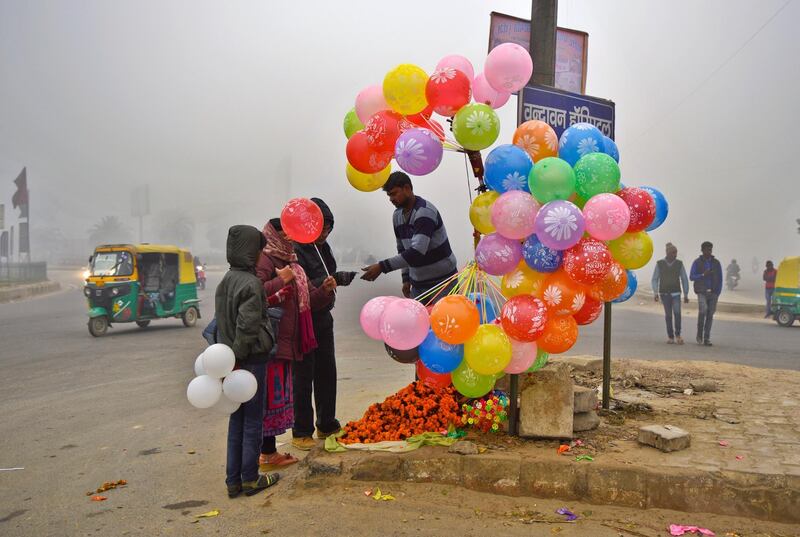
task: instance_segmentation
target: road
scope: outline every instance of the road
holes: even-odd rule
[[[224,505],[232,515],[252,517],[243,503],[228,503],[223,496],[225,417],[190,408],[185,399],[185,386],[193,376],[192,363],[205,346],[200,327],[185,329],[179,320],[157,321],[145,330],[132,325],[116,325],[105,338],[93,339],[86,329],[85,304],[76,274],[61,273],[65,291],[20,303],[0,305],[0,391],[3,400],[0,409],[0,468],[22,467],[26,469],[0,473],[0,535],[93,535],[99,532],[115,535],[205,535],[202,524],[188,526],[191,516]],[[798,346],[800,327],[785,329],[765,321],[725,318],[715,322],[713,348],[664,345],[663,322],[657,308],[620,308],[614,319],[614,356],[653,359],[688,359],[719,360],[771,368],[800,369]],[[413,379],[413,368],[389,361],[379,343],[365,339],[357,325],[358,310],[369,295],[392,292],[398,284],[384,277],[372,286],[357,280],[352,288],[340,290],[336,312],[339,365],[339,416],[344,419],[359,417],[368,404],[398,389]],[[602,348],[601,325],[585,328],[573,354],[599,354]],[[107,492],[107,502],[91,503],[84,494],[105,481],[128,479],[128,488]],[[201,293],[203,324],[209,319],[212,290],[221,274],[209,274],[209,289]]]

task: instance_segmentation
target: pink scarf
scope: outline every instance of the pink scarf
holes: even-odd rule
[[[297,257],[291,242],[283,238],[273,226],[268,222],[262,230],[267,242],[263,252],[267,255],[285,261],[291,269],[294,275],[292,283],[298,303],[300,343],[301,354],[306,354],[317,348],[317,343],[314,332],[310,306],[309,284],[305,271],[297,262]]]

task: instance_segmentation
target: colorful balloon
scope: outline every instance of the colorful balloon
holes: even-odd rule
[[[547,274],[541,273],[531,269],[525,261],[521,261],[515,269],[503,275],[501,282],[501,292],[504,297],[509,298],[519,295],[529,295],[540,296],[543,282],[547,278]]]
[[[599,318],[600,315],[603,311],[603,303],[589,296],[587,296],[585,300],[584,305],[579,312],[574,315],[573,317],[576,321],[578,325],[589,325]]]
[[[441,374],[451,372],[461,363],[464,353],[464,346],[449,344],[439,339],[431,329],[426,338],[419,347],[419,357],[426,367],[432,372]]]
[[[544,245],[556,250],[565,250],[577,244],[584,233],[585,225],[582,213],[573,203],[562,200],[556,200],[548,203],[541,207],[537,215],[535,228],[536,236]]]
[[[383,94],[386,102],[392,110],[403,115],[412,115],[422,112],[428,104],[426,99],[425,92],[428,76],[423,69],[415,65],[409,64],[401,64],[388,72],[383,81]]]
[[[621,303],[626,301],[630,299],[635,293],[637,289],[638,285],[638,279],[635,273],[631,270],[627,270],[627,283],[626,288],[622,295],[618,297],[611,302],[616,303]]]
[[[651,260],[653,253],[653,244],[652,240],[646,232],[641,231],[636,233],[627,233],[619,238],[609,242],[609,249],[614,257],[625,269],[632,270],[638,269],[643,267]]]
[[[584,237],[574,246],[564,252],[564,259],[563,266],[565,271],[574,281],[584,285],[591,285],[602,280],[610,269],[613,262],[611,254],[605,243],[592,238]]]
[[[501,310],[500,320],[503,329],[508,336],[520,342],[531,342],[537,340],[542,334],[546,323],[550,315],[548,309],[543,301],[530,295],[518,295],[508,300]]]
[[[492,108],[484,104],[468,104],[460,109],[453,119],[453,131],[456,141],[463,147],[468,150],[480,151],[492,145],[499,136],[500,125],[499,118]]]
[[[430,316],[430,322],[431,328],[436,336],[443,341],[452,345],[463,344],[474,336],[480,324],[480,316],[476,305],[464,295],[450,295],[443,298],[436,303],[432,309]]]
[[[538,348],[550,354],[559,354],[567,351],[576,343],[578,336],[578,326],[574,318],[570,316],[562,316],[558,317],[553,317],[547,322],[543,334],[537,341]]]
[[[503,43],[492,49],[488,55],[484,67],[484,72],[487,81],[491,87],[498,91],[512,93],[519,91],[527,84],[533,71],[533,63],[529,52],[520,45],[513,43]]]
[[[581,157],[575,165],[576,189],[577,195],[587,199],[598,194],[617,192],[621,175],[619,167],[612,157],[604,153],[594,152]]]
[[[486,235],[496,232],[495,228],[491,220],[491,207],[500,195],[498,192],[491,190],[479,194],[472,202],[469,212],[470,221],[475,229],[482,234]]]
[[[618,163],[620,159],[620,157],[617,145],[614,140],[604,135],[603,137],[604,141],[603,148],[602,152],[610,156]]]
[[[377,85],[373,85],[365,88],[357,95],[355,103],[355,110],[357,117],[362,124],[366,124],[370,117],[379,111],[388,109],[389,107],[384,98],[382,86]]]
[[[399,299],[386,305],[380,323],[381,334],[385,343],[396,350],[410,350],[420,345],[427,335],[429,326],[429,315],[424,305],[414,299]]]
[[[534,197],[541,203],[546,203],[556,200],[567,200],[575,191],[576,178],[572,166],[562,159],[554,157],[548,157],[539,160],[531,169],[528,180],[529,188]]]
[[[417,347],[407,350],[402,350],[394,349],[384,342],[384,346],[387,353],[394,361],[404,364],[409,364],[417,362],[420,358],[419,352],[419,348]]]
[[[436,113],[446,117],[452,117],[457,111],[470,102],[471,98],[471,83],[469,77],[464,73],[451,67],[444,67],[435,71],[427,81],[425,90],[426,100]]]
[[[523,149],[534,162],[550,157],[557,157],[559,141],[556,132],[551,126],[544,122],[539,120],[529,120],[518,126],[513,136],[513,144]]]
[[[399,122],[404,118],[397,113],[390,110],[384,110],[376,113],[367,121],[364,131],[367,136],[367,140],[371,148],[381,157],[390,159],[395,156],[395,149],[396,143],[401,133]]]
[[[663,224],[667,217],[669,212],[669,205],[663,194],[658,190],[652,187],[645,186],[640,188],[650,194],[654,200],[656,210],[654,220],[646,229],[647,232],[652,231],[658,228]]]
[[[475,371],[468,365],[466,360],[463,360],[461,364],[450,374],[452,383],[458,392],[469,398],[478,398],[483,396],[490,392],[494,387],[495,379],[494,375],[486,375],[480,374]]]
[[[485,172],[484,179],[488,187],[500,193],[511,191],[524,191],[529,192],[528,179],[533,163],[527,153],[515,145],[505,144],[492,149],[485,161]]]
[[[489,105],[492,109],[497,109],[505,105],[509,99],[511,94],[507,92],[498,91],[491,87],[486,79],[484,74],[480,73],[473,79],[473,97],[475,102]]]
[[[475,259],[479,267],[490,275],[500,276],[512,270],[517,266],[522,257],[522,248],[520,242],[512,239],[508,239],[497,233],[492,233],[481,238],[477,246],[475,253]]]
[[[604,141],[603,134],[594,125],[587,123],[576,123],[565,130],[562,134],[559,143],[559,157],[566,161],[573,167],[581,157],[594,152],[601,152],[604,148]]]
[[[652,224],[655,218],[656,210],[655,202],[653,198],[648,192],[643,189],[632,187],[626,187],[615,194],[624,200],[630,211],[630,221],[627,232],[631,233],[645,230]]]
[[[347,112],[343,122],[343,126],[346,137],[348,140],[356,132],[364,129],[364,125],[359,119],[355,111],[355,108],[354,108]]]
[[[512,350],[512,356],[511,360],[504,370],[505,374],[519,374],[524,372],[532,366],[537,357],[537,346],[535,342],[520,342],[513,339],[510,339]]]
[[[537,355],[535,361],[532,365],[526,372],[529,373],[533,373],[539,370],[545,366],[549,358],[549,354],[541,349],[537,347]]]
[[[528,266],[539,273],[551,273],[557,270],[562,264],[562,252],[551,248],[541,243],[537,236],[534,234],[527,238],[523,245],[523,257]]]
[[[441,59],[437,64],[435,70],[437,71],[446,68],[452,68],[466,74],[471,83],[474,77],[474,69],[469,59],[460,55],[448,55]]]
[[[510,191],[503,194],[496,200],[491,209],[491,215],[492,223],[499,234],[507,238],[521,240],[532,234],[535,227],[535,218],[540,206],[529,193],[522,191]]]
[[[480,326],[474,336],[464,344],[464,360],[472,370],[481,375],[493,375],[504,370],[510,361],[512,356],[511,342],[506,334],[500,326],[493,324],[485,324]]]
[[[434,389],[443,389],[451,385],[451,373],[439,374],[435,373],[426,368],[422,360],[416,361],[416,372],[417,376],[424,385]]]
[[[615,194],[603,193],[594,196],[586,202],[583,208],[583,213],[586,224],[586,231],[591,236],[599,240],[606,241],[617,239],[626,232],[630,222],[630,210],[624,200]]]
[[[390,165],[392,154],[380,153],[371,147],[368,141],[367,135],[363,130],[357,132],[351,136],[347,143],[346,152],[348,163],[359,172],[367,174],[372,174],[380,172]]]
[[[604,279],[590,287],[588,293],[590,297],[599,302],[610,302],[624,293],[627,285],[627,274],[625,270],[619,263],[615,261]]]
[[[398,165],[405,171],[412,175],[420,176],[429,174],[440,165],[443,154],[443,145],[437,136],[428,129],[417,128],[404,131],[396,141],[394,155]]]
[[[385,307],[390,303],[400,299],[399,297],[391,296],[380,296],[371,299],[363,306],[360,315],[360,325],[367,336],[376,340],[384,340],[380,328],[381,320]]]
[[[317,240],[322,232],[323,226],[323,216],[319,206],[310,200],[305,198],[295,198],[288,201],[282,210],[280,216],[280,220],[283,230],[290,239],[301,244],[309,244]]]
[[[376,173],[365,174],[357,170],[348,162],[346,165],[346,176],[351,186],[360,191],[365,192],[371,192],[380,189],[386,182],[391,172],[391,165]]]
[[[586,296],[586,288],[582,285],[572,280],[564,270],[560,270],[550,274],[543,284],[543,289],[542,298],[552,316],[570,316],[580,311],[584,304]]]

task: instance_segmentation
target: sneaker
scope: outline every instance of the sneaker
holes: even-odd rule
[[[703,344],[703,340],[701,336],[697,336],[696,341],[698,345],[702,345]]]
[[[338,434],[341,430],[341,426],[335,430],[330,432],[324,432],[319,429],[316,430],[316,437],[323,440],[330,436]]]
[[[263,474],[255,481],[243,482],[241,486],[241,491],[243,491],[246,496],[252,496],[272,486],[278,482],[280,477],[276,472],[271,474]]]
[[[703,343],[704,346],[713,346],[710,340],[705,340]]]
[[[674,338],[669,338],[667,342],[667,344],[675,344],[675,342]]]
[[[683,345],[684,343],[684,341],[682,337],[680,336],[676,336],[676,343],[679,345]]]
[[[242,491],[242,484],[238,484],[234,485],[227,485],[227,493],[229,498],[234,498],[238,496]]]
[[[315,440],[311,437],[294,437],[291,442],[292,446],[300,450],[305,451],[309,451],[314,448],[317,444]]]

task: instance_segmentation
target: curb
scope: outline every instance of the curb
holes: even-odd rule
[[[763,316],[765,309],[765,304],[752,304],[725,302],[718,302],[716,312],[731,313],[737,313],[758,314]],[[650,303],[654,303],[653,294],[649,293],[638,292],[634,294],[634,298]],[[683,310],[698,311],[696,296],[689,304],[681,304]]]
[[[591,503],[646,509],[653,508],[740,516],[785,523],[800,523],[800,477],[780,474],[761,474],[732,471],[711,472],[687,469],[663,469],[599,463],[576,463],[567,459],[545,458],[524,458],[517,454],[484,454],[463,456],[446,452],[440,448],[424,447],[413,452],[401,454],[358,452],[330,454],[319,448],[313,450],[303,463],[308,478],[337,475],[360,481],[403,481],[457,485],[474,490],[510,496],[527,496],[585,501]]]
[[[9,288],[0,288],[0,303],[4,303],[27,299],[36,296],[52,293],[61,290],[61,285],[57,282],[49,281],[13,286]]]

